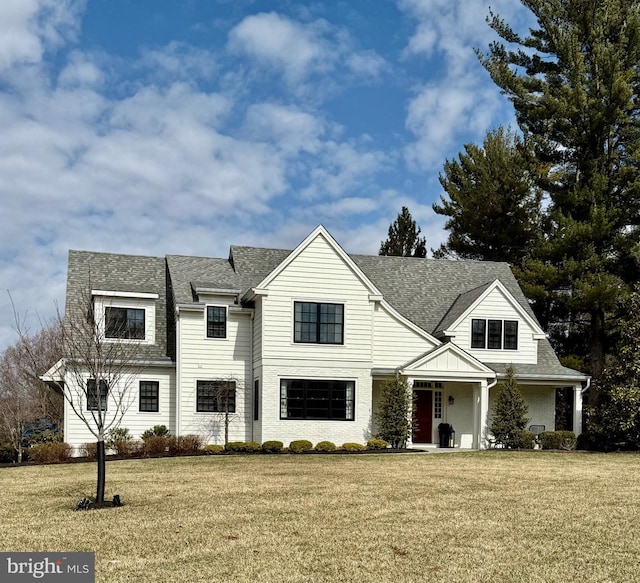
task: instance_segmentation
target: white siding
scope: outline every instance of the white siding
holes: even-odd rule
[[[534,332],[531,327],[499,289],[495,288],[487,296],[454,330],[455,335],[454,342],[482,362],[537,363],[537,341],[533,337]],[[489,319],[512,320],[518,321],[518,350],[471,349],[471,331],[472,319]]]
[[[128,407],[119,426],[128,429],[135,438],[139,438],[144,431],[156,425],[166,425],[173,434],[175,430],[175,372],[173,368],[157,367],[149,367],[134,374],[131,379],[123,380],[119,387],[126,387],[126,401]],[[74,455],[79,455],[82,444],[97,441],[95,437],[84,422],[74,413],[69,403],[65,400],[65,441],[74,447]],[[157,381],[159,385],[159,409],[157,413],[139,411],[139,384],[141,380]],[[73,390],[71,383],[68,389],[74,397],[76,403],[80,401],[79,405],[87,418],[91,419],[91,412],[87,411],[86,404],[86,398],[77,391]],[[112,398],[107,404],[107,423],[117,412]]]
[[[209,443],[224,443],[224,415],[220,413],[204,413],[196,411],[197,380],[231,379],[236,381],[236,413],[232,414],[228,439],[245,441],[251,438],[250,432],[252,415],[251,340],[251,314],[228,312],[227,320],[227,338],[223,339],[206,338],[206,309],[204,313],[184,311],[180,314],[180,372],[179,387],[180,409],[179,430],[181,434],[197,433],[203,435]],[[216,305],[223,305],[216,301]]]
[[[422,354],[432,349],[436,343],[419,334],[393,316],[381,304],[376,303],[373,312],[373,368],[398,367],[418,357]]]

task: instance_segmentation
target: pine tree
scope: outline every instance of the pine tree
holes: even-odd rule
[[[375,417],[378,425],[378,436],[389,443],[392,448],[404,448],[414,429],[412,416],[413,412],[413,394],[405,377],[396,377],[384,384],[381,397]]]
[[[421,230],[413,219],[407,207],[403,206],[401,212],[389,228],[388,233],[388,239],[382,243],[378,255],[389,256],[418,257],[422,258],[426,257],[426,241],[424,237],[420,237]]]
[[[492,409],[492,422],[489,430],[494,436],[496,443],[500,444],[509,449],[519,448],[522,442],[522,434],[529,420],[526,416],[528,408],[518,386],[513,367],[509,366],[506,370],[506,377]]]
[[[504,42],[491,43],[488,54],[478,55],[494,81],[513,103],[518,124],[526,139],[532,142],[537,160],[549,164],[550,172],[537,182],[549,198],[545,236],[525,264],[520,279],[526,292],[536,300],[536,309],[554,319],[564,319],[563,336],[583,335],[592,373],[596,378],[601,375],[605,361],[608,319],[619,297],[638,276],[639,266],[635,256],[640,232],[640,174],[638,168],[640,149],[639,95],[640,91],[640,4],[631,0],[520,0],[537,18],[537,27],[524,39],[496,15],[490,14],[489,23]]]

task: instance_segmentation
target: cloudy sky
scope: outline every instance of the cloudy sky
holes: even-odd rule
[[[512,110],[477,61],[473,48],[485,49],[494,36],[485,21],[489,0],[331,0],[302,2],[291,0],[0,0],[0,349],[16,340],[8,289],[21,315],[27,314],[32,330],[55,313],[55,301],[63,308],[68,249],[80,249],[149,255],[184,254],[227,257],[229,244],[291,248],[322,222],[348,252],[375,254],[402,205],[407,205],[426,236],[428,247],[437,247],[444,238],[443,220],[430,209],[442,192],[437,178],[446,159],[455,157],[466,142],[480,142],[487,130],[513,121]],[[520,30],[529,23],[529,14],[513,0],[491,0],[491,8]]]

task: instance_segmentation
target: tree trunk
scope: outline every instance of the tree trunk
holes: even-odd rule
[[[595,309],[591,315],[591,338],[590,349],[591,373],[594,380],[599,380],[604,372],[605,362],[605,317],[603,309]],[[595,405],[597,397],[596,390],[597,383],[592,383],[589,391],[588,400],[589,405]]]
[[[20,464],[22,463],[23,457],[23,448],[21,442],[18,446],[17,451],[17,463]]]
[[[97,480],[96,499],[96,503],[100,504],[104,502],[105,486],[106,461],[105,456],[105,444],[103,440],[97,442]]]

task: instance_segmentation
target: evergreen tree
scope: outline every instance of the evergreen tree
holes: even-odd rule
[[[384,384],[380,402],[375,416],[378,426],[378,436],[389,443],[392,448],[404,448],[414,429],[413,422],[413,394],[405,377],[396,377]]]
[[[520,138],[510,129],[499,128],[487,133],[482,147],[472,144],[465,145],[465,153],[459,153],[459,161],[446,161],[440,181],[448,196],[448,200],[442,197],[439,205],[434,203],[433,208],[436,213],[448,217],[445,227],[449,232],[448,241],[433,253],[435,257],[444,258],[448,256],[493,261],[505,261],[513,265],[520,265],[526,253],[539,236],[542,191],[535,185],[535,179],[541,172],[540,165]]]
[[[527,406],[518,386],[513,367],[509,366],[506,370],[506,377],[492,409],[492,422],[489,430],[494,436],[496,443],[500,444],[509,449],[520,448],[522,441],[522,434],[529,420],[525,417],[528,410]]]
[[[488,54],[478,55],[494,81],[513,103],[518,124],[526,139],[532,143],[537,160],[549,164],[550,171],[537,182],[549,198],[545,235],[525,264],[520,279],[526,293],[534,298],[538,312],[565,323],[562,335],[571,336],[584,333],[592,373],[596,378],[601,375],[605,360],[607,320],[618,298],[638,276],[638,263],[635,258],[640,225],[640,184],[638,166],[640,151],[640,128],[638,114],[640,86],[640,4],[631,0],[520,0],[537,18],[537,27],[524,39],[495,14],[490,15],[489,24],[509,47],[501,42],[491,43]]]
[[[419,257],[422,258],[426,257],[426,241],[424,237],[420,237],[421,230],[413,219],[407,207],[403,206],[401,212],[396,219],[390,226],[388,232],[388,239],[382,243],[378,255],[387,256]]]

